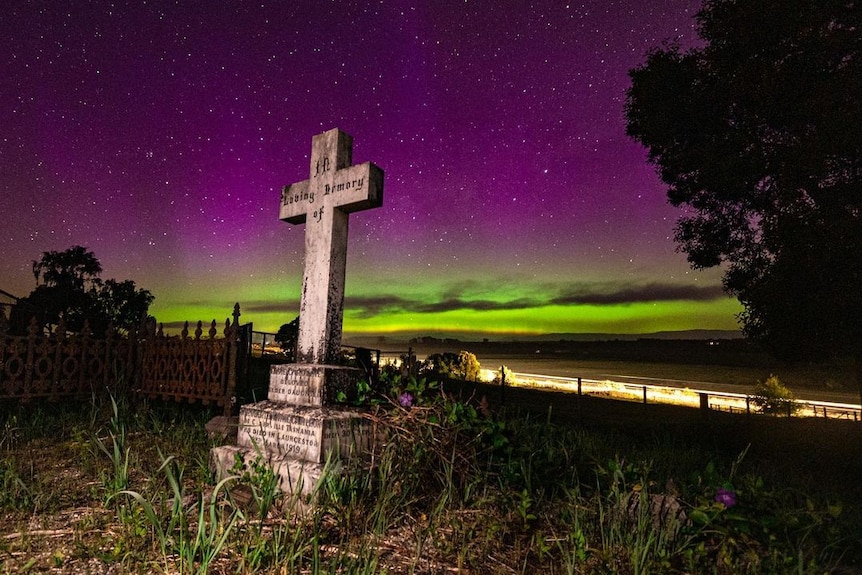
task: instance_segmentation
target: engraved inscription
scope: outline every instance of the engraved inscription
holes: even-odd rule
[[[255,443],[262,448],[283,455],[289,455],[310,460],[319,460],[321,451],[321,427],[320,422],[311,421],[307,418],[300,415],[270,411],[264,414],[248,413],[241,431],[241,442],[248,442],[252,447]]]
[[[281,201],[282,205],[289,205],[305,201],[310,204],[314,203],[315,195],[313,191],[309,191],[307,187],[303,188],[302,186],[292,185],[283,186],[281,197]]]
[[[275,372],[271,373],[269,395],[269,399],[277,401],[303,405],[323,405],[323,385],[322,376],[314,372],[302,371],[285,371],[280,373]]]
[[[327,157],[323,157],[322,159],[318,159],[315,164],[315,177],[323,174],[324,173],[329,171],[330,167],[330,159]]]
[[[309,190],[308,186],[290,185],[282,187],[281,198],[281,204],[284,206],[291,205],[295,203],[306,202],[312,205],[315,201],[315,195],[314,191]],[[334,182],[331,184],[324,184],[323,191],[323,195],[326,196],[340,192],[355,190],[361,190],[365,184],[365,178],[357,178],[339,182]]]
[[[324,189],[324,196],[329,195],[333,193],[345,191],[353,189],[362,189],[364,186],[364,178],[359,178],[342,182],[330,184],[325,184]]]
[[[238,445],[317,463],[324,461],[326,453],[333,452],[344,456],[364,450],[368,447],[371,436],[366,422],[355,414],[341,411],[331,411],[305,407],[276,409],[269,405],[244,406],[241,412],[241,424],[238,434]]]

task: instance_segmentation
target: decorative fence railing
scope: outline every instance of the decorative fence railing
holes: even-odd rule
[[[62,321],[52,334],[41,333],[36,321],[31,321],[27,335],[10,335],[5,310],[0,309],[0,399],[11,399],[25,402],[40,398],[52,400],[88,397],[94,393],[128,391],[148,397],[171,401],[185,401],[219,405],[227,415],[232,410],[236,392],[238,364],[243,358],[238,321],[240,310],[236,303],[232,320],[226,319],[222,338],[218,338],[215,319],[204,338],[202,322],[198,322],[193,338],[189,336],[188,321],[179,336],[166,336],[153,319],[141,329],[122,337],[110,329],[101,337],[95,337],[87,325],[78,333],[68,334]]]
[[[227,415],[231,410],[235,397],[239,344],[237,319],[239,315],[238,303],[234,313],[234,322],[226,320],[222,338],[217,338],[216,322],[213,320],[208,331],[208,338],[203,338],[203,322],[198,322],[193,338],[189,337],[188,321],[179,336],[165,337],[161,328],[157,332],[154,322],[150,322],[142,340],[143,350],[140,393],[152,398],[158,397],[164,400],[200,402],[206,405],[214,403],[222,407]]]
[[[68,334],[62,321],[53,333],[46,335],[41,333],[35,319],[30,323],[27,336],[9,335],[5,313],[0,310],[0,398],[27,401],[38,398],[56,399],[74,397],[85,397],[104,389],[118,389],[129,383],[137,367],[138,352],[133,337],[120,337],[111,330],[101,338],[94,337],[87,324],[79,333]]]

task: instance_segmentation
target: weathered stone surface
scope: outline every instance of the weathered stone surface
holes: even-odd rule
[[[242,447],[261,450],[276,455],[288,456],[295,459],[322,464],[329,456],[345,458],[354,455],[358,456],[369,450],[371,434],[369,423],[358,409],[317,407],[289,405],[268,401],[241,406],[237,444]]]
[[[239,422],[237,417],[229,416],[215,416],[205,424],[205,429],[209,437],[229,441],[236,441]]]
[[[285,456],[259,451],[245,447],[227,445],[210,449],[210,467],[216,471],[217,481],[231,475],[231,470],[235,469],[238,455],[243,464],[245,470],[250,470],[252,464],[260,457],[273,471],[278,478],[278,488],[284,493],[294,496],[299,496],[306,499],[313,494],[324,472],[325,465],[292,459],[290,456]],[[334,465],[331,472],[340,472],[339,465]]]
[[[300,310],[301,319],[297,344],[297,362],[302,363],[330,364],[334,362],[340,352],[342,325],[349,213],[381,206],[383,197],[383,170],[371,163],[352,166],[352,137],[337,129],[313,136],[309,179],[284,187],[281,196],[280,219],[292,224],[306,223],[304,273]]]
[[[271,366],[268,396],[269,401],[283,402],[298,405],[320,406],[335,403],[339,392],[343,393],[346,400],[351,402],[356,396],[357,384],[365,376],[360,369],[339,366],[308,364],[285,364]]]
[[[368,453],[373,440],[371,422],[357,409],[331,406],[341,394],[347,402],[356,399],[358,382],[364,377],[362,370],[333,365],[340,354],[349,213],[380,206],[382,202],[383,170],[370,163],[352,166],[352,137],[335,129],[313,137],[309,179],[283,188],[279,218],[292,224],[306,224],[304,274],[297,345],[297,363],[271,367],[268,400],[240,407],[237,446],[223,446],[212,449],[210,464],[220,478],[230,475],[238,456],[246,466],[260,458],[270,465],[279,478],[281,491],[291,494],[311,494],[320,479],[324,464],[339,466],[350,457],[362,457]]]

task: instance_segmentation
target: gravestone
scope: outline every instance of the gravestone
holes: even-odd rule
[[[349,213],[382,205],[383,171],[371,162],[352,166],[352,138],[336,128],[313,137],[309,178],[282,188],[279,218],[291,224],[305,224],[305,250],[296,363],[272,366],[268,400],[240,407],[237,445],[216,447],[211,452],[212,465],[220,478],[229,475],[238,457],[247,465],[259,458],[264,459],[278,475],[282,492],[312,494],[326,463],[368,449],[372,434],[360,409],[334,405],[340,392],[349,398],[355,396],[358,380],[365,375],[359,369],[335,365],[340,356]]]

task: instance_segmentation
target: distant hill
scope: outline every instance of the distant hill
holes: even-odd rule
[[[422,341],[428,343],[439,342],[462,342],[466,343],[477,342],[489,343],[500,342],[552,342],[565,341],[576,342],[609,341],[666,340],[716,340],[739,339],[743,337],[739,330],[686,330],[682,331],[668,331],[640,334],[578,333],[557,333],[533,335],[515,334],[508,335],[500,334],[487,335],[481,334],[458,334],[434,332],[422,334],[401,333],[382,335],[355,335],[345,334],[344,340],[346,345],[374,348],[390,347],[400,345],[405,346],[411,342]]]
[[[737,330],[686,330],[682,331],[666,331],[643,334],[613,334],[591,333],[565,333],[547,334],[514,338],[523,341],[632,341],[643,339],[678,340],[706,340],[729,339],[738,339],[743,337],[741,331]]]

